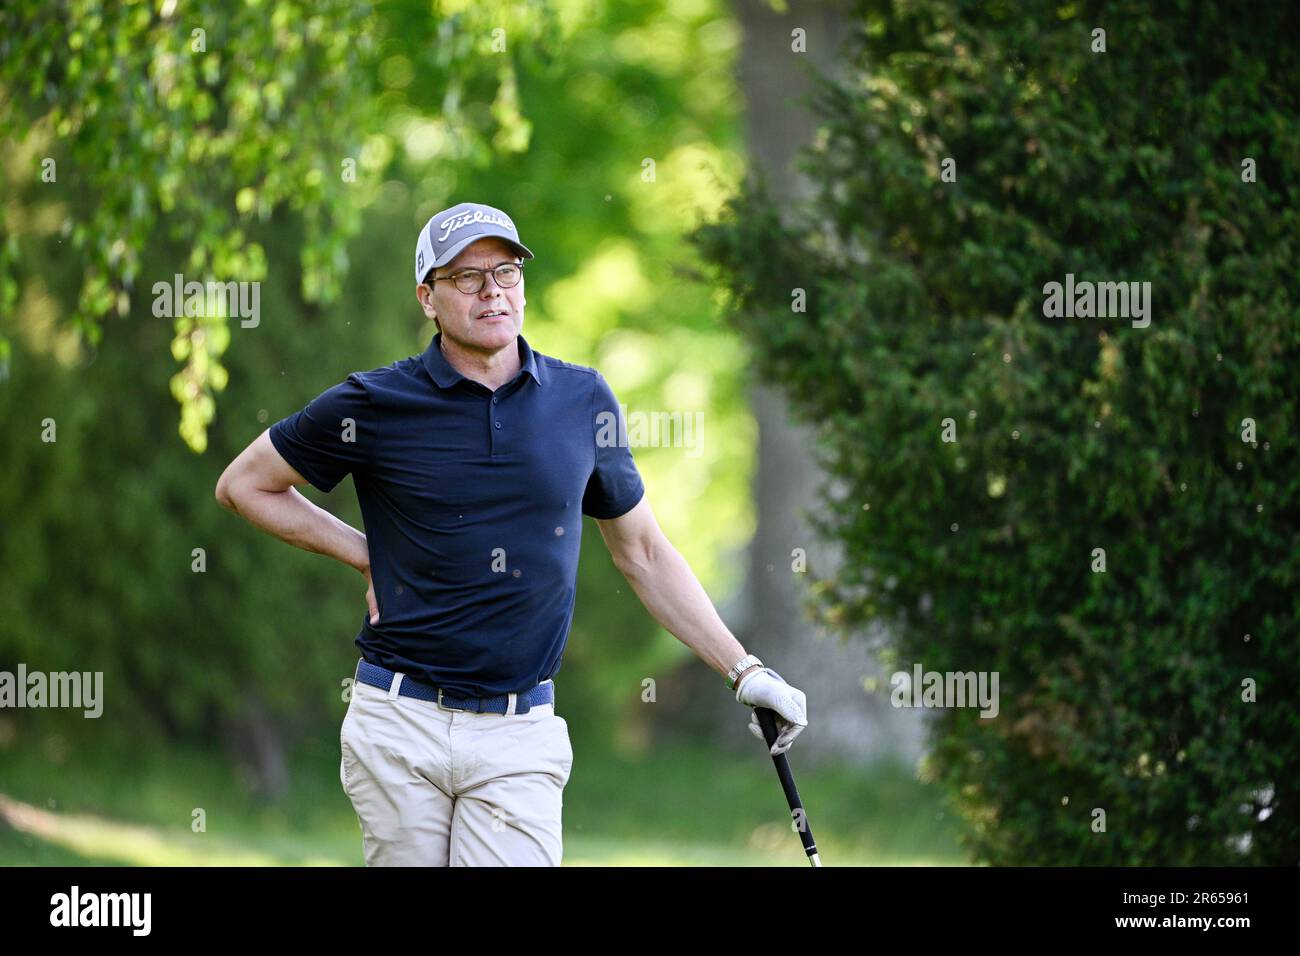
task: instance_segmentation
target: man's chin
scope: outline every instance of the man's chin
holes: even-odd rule
[[[491,321],[477,320],[479,324],[474,328],[478,336],[483,342],[494,342],[498,344],[506,344],[515,339],[519,332],[519,324],[513,316],[505,320]]]
[[[475,324],[471,326],[465,345],[482,349],[497,349],[507,347],[517,339],[519,332],[519,325],[513,321]]]

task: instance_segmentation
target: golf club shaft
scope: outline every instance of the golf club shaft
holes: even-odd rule
[[[792,817],[796,822],[802,843],[812,866],[817,867],[821,865],[814,838],[787,760],[786,755],[782,753],[772,757],[790,808]],[[776,741],[778,732],[775,713],[770,708],[758,707],[755,709],[760,727],[770,748]]]

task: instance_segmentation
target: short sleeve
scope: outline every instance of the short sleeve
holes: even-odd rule
[[[269,430],[270,439],[281,456],[314,486],[323,492],[329,492],[349,473],[365,468],[373,457],[378,424],[367,390],[356,372],[343,382],[324,391],[301,410],[275,423]]]
[[[582,508],[584,514],[602,520],[617,518],[631,510],[642,499],[644,486],[627,442],[627,427],[614,393],[603,377],[596,372],[593,399],[593,419],[595,447],[595,464],[584,493]]]

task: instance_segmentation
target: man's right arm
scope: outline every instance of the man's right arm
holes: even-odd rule
[[[268,428],[228,465],[216,485],[215,498],[221,505],[243,517],[261,529],[299,548],[332,557],[354,568],[368,577],[370,562],[366,535],[312,503],[292,486],[309,483],[301,474],[286,462],[272,443]]]

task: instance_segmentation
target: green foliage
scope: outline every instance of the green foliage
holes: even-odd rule
[[[762,371],[782,383],[801,416],[819,428],[821,455],[832,479],[820,528],[846,546],[843,571],[818,585],[821,620],[848,632],[879,616],[896,628],[891,663],[907,670],[1000,672],[1001,714],[989,720],[967,707],[940,712],[931,763],[972,825],[975,855],[1000,864],[1294,864],[1300,856],[1300,529],[1298,212],[1300,63],[1279,37],[1297,34],[1295,9],[1273,4],[1243,10],[1187,1],[1161,4],[859,3],[857,42],[843,75],[819,87],[820,134],[801,162],[818,191],[807,208],[777,211],[761,182],[733,202],[731,221],[701,229],[696,239],[731,287],[734,325],[751,341]],[[1046,318],[1044,283],[1078,280],[1151,282],[1150,327],[1121,318]],[[791,312],[795,288],[807,291],[807,313]],[[1244,679],[1258,682],[1258,703],[1243,701]],[[1106,52],[1092,52],[1094,28],[1106,28]],[[1257,161],[1258,182],[1243,182],[1244,159]],[[1106,832],[1093,831],[1094,807],[1106,811]],[[943,420],[953,419],[957,441],[941,441]],[[940,176],[946,158],[956,160],[955,182]],[[1105,573],[1094,572],[1095,548],[1105,549]],[[1248,417],[1258,434],[1243,442]]]
[[[498,4],[451,5],[449,13],[402,2],[376,7],[351,0],[249,0],[243,3],[103,3],[81,0],[60,4],[20,0],[0,6],[0,141],[24,140],[20,164],[9,163],[4,177],[32,203],[58,202],[56,251],[20,212],[7,216],[0,242],[0,311],[10,312],[42,259],[57,253],[78,293],[69,320],[91,347],[100,344],[106,318],[127,316],[133,302],[179,271],[187,281],[254,282],[267,278],[267,252],[252,236],[254,226],[288,210],[306,224],[295,257],[301,269],[301,296],[307,303],[329,304],[337,299],[363,208],[373,202],[393,152],[392,131],[375,127],[376,108],[404,120],[409,87],[441,96],[441,134],[463,151],[484,150],[484,129],[506,147],[526,145],[527,128],[516,107],[513,58],[490,56],[491,29],[503,21]],[[180,435],[193,450],[202,451],[228,374],[222,356],[229,339],[228,316],[178,317],[171,349],[182,366],[169,385],[181,409]],[[510,22],[517,42],[554,27],[545,3],[519,4]],[[142,259],[146,239],[162,234],[179,244],[172,264]],[[492,96],[498,90],[491,113],[460,108],[461,94]],[[526,63],[549,55],[545,43],[520,42]]]
[[[377,20],[367,5],[348,2],[310,3],[282,0],[272,3],[180,5],[21,2],[5,5],[0,21],[0,84],[9,96],[0,116],[0,137],[37,133],[36,155],[54,161],[51,192],[73,182],[95,200],[69,208],[61,227],[80,290],[73,319],[91,345],[100,343],[104,317],[126,315],[136,283],[153,283],[140,256],[146,240],[157,228],[181,242],[187,279],[257,281],[266,278],[265,253],[249,236],[248,225],[282,204],[302,211],[310,226],[301,250],[304,296],[310,301],[335,297],[346,241],[357,231],[359,190],[349,190],[339,165],[359,150]],[[215,405],[213,395],[227,380],[219,357],[229,335],[205,334],[199,322],[178,322],[175,350],[185,369],[171,385],[183,411],[182,437],[195,449],[202,450]],[[0,287],[11,304],[21,272],[19,262],[3,260]],[[24,171],[36,179],[44,170]],[[225,317],[211,324],[224,329]]]

